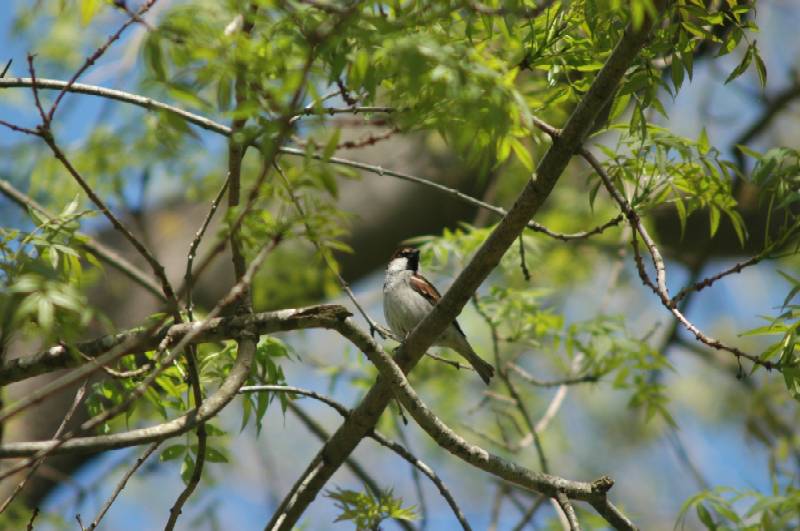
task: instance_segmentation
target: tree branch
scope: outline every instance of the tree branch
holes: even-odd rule
[[[249,315],[224,317],[175,325],[165,337],[169,343],[184,340],[189,333],[196,332],[193,342],[217,341],[246,335],[251,337],[283,331],[316,328],[333,328],[337,322],[349,316],[350,312],[342,306],[323,305],[299,309],[292,309]],[[173,420],[154,427],[137,429],[115,434],[72,438],[56,450],[54,454],[98,451],[150,443],[165,437],[181,434],[194,428],[198,422],[206,420],[219,411],[222,398],[232,390],[234,395],[241,385],[233,382],[245,381],[249,373],[249,365],[245,368],[239,360],[247,357],[240,352],[233,369],[218,391],[206,399],[201,407]],[[0,446],[0,458],[23,457],[30,456],[52,444],[52,440],[31,442],[11,443]]]
[[[388,176],[422,185],[452,196],[468,204],[485,209],[501,216],[507,213],[505,209],[484,202],[450,187],[416,176],[402,172],[386,169],[379,166],[338,157],[325,158],[321,155],[309,154],[304,150],[281,145],[278,152],[288,155],[302,157],[309,156],[313,159],[361,170],[381,176]],[[157,110],[173,114],[188,122],[206,130],[229,137],[233,134],[231,128],[207,118],[159,101],[146,97],[118,90],[90,85],[76,83],[69,87],[69,91],[106,98],[131,104],[150,110]],[[534,221],[529,221],[528,228],[532,230],[562,241],[581,240],[601,233],[610,228],[618,225],[623,219],[623,215],[619,215],[590,230],[570,234],[553,231]],[[31,78],[9,78],[0,80],[0,88],[30,87],[32,82]],[[68,86],[64,81],[49,79],[36,79],[36,86],[40,89],[60,90]],[[540,121],[535,120],[537,127],[552,135],[558,135],[560,131]],[[28,134],[37,134],[31,130]]]
[[[327,328],[337,331],[361,350],[380,370],[385,387],[395,394],[418,423],[444,448],[477,467],[523,487],[552,497],[561,491],[571,498],[595,503],[609,511],[605,497],[613,482],[606,477],[591,483],[572,481],[526,469],[468,443],[438,419],[418,397],[399,367],[370,337],[353,323],[347,310],[340,306],[320,306],[299,310],[284,310],[257,315],[264,327],[250,329],[251,334],[315,327]],[[64,443],[52,453],[87,452],[144,444],[183,433],[216,414],[240,388],[231,384],[230,380],[242,381],[246,376],[236,365],[217,393],[207,399],[200,408],[178,418],[154,427],[137,429],[115,434],[73,438]],[[33,455],[52,446],[53,440],[0,445],[0,458],[18,457]],[[220,333],[225,329],[231,330],[230,324],[239,320],[256,318],[252,315],[221,318],[225,324],[216,320],[207,324],[210,333]],[[359,422],[355,415],[364,415],[354,409],[347,418]],[[175,326],[196,328],[199,323],[185,323]],[[286,392],[300,392],[295,388],[289,388]],[[232,327],[237,334],[242,334],[238,327]]]
[[[439,302],[427,316],[411,333],[398,350],[397,360],[402,371],[409,371],[438,336],[455,318],[474,292],[493,269],[549,195],[572,156],[592,127],[600,111],[610,99],[623,75],[647,40],[651,22],[649,18],[639,30],[628,29],[578,105],[561,133],[556,138],[539,165],[536,177],[529,182],[510,211],[506,214]],[[291,529],[328,480],[363,437],[368,434],[392,398],[391,387],[380,378],[319,453],[292,489],[284,504],[267,525],[267,529]],[[515,464],[507,472],[516,473]]]
[[[393,451],[430,479],[445,499],[464,530],[469,531],[471,528],[463,513],[447,487],[430,466],[420,460],[402,445],[395,442],[382,435],[374,430],[369,436],[383,446]],[[242,387],[239,393],[260,392],[282,392],[310,397],[322,402],[336,410],[343,417],[347,417],[352,413],[347,407],[327,396],[313,391],[292,386],[274,385],[256,385]]]
[[[779,368],[781,364],[763,360],[758,356],[746,353],[736,347],[729,346],[705,334],[684,315],[670,296],[666,284],[666,270],[664,261],[657,247],[635,211],[630,204],[616,188],[605,170],[593,154],[584,148],[580,148],[581,156],[586,160],[599,176],[604,186],[626,216],[633,230],[632,242],[638,273],[644,284],[649,287],[658,297],[663,305],[698,341],[718,350],[722,350],[732,353],[738,360],[744,358],[769,370]],[[642,239],[649,252],[656,270],[656,282],[650,279],[644,267],[638,244],[637,233]]]
[[[609,507],[618,512],[607,499],[607,493],[613,485],[613,481],[606,476],[590,483],[573,481],[548,474],[533,471],[506,460],[468,442],[441,421],[418,396],[408,381],[401,367],[374,342],[368,335],[353,324],[351,318],[337,322],[335,329],[358,347],[379,370],[383,382],[392,389],[392,393],[421,427],[443,448],[468,463],[500,478],[529,490],[541,493],[553,498],[561,492],[570,498],[596,504],[610,515],[612,511]],[[636,529],[632,524],[628,526],[620,526],[619,529]]]
[[[329,436],[326,430],[312,417],[295,403],[290,400],[288,407],[314,435],[324,443]],[[376,497],[380,496],[381,488],[362,465],[351,456],[346,462],[346,465],[351,471]],[[409,521],[401,519],[393,519],[397,524],[406,531],[414,531],[414,527]]]

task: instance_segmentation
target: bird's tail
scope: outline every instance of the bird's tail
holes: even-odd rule
[[[458,352],[475,370],[484,382],[488,385],[490,384],[490,379],[495,375],[495,369],[491,364],[483,359],[467,344],[465,348],[458,349]]]

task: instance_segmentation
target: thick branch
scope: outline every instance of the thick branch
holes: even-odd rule
[[[635,529],[634,524],[622,525],[624,517],[607,499],[607,493],[613,485],[613,481],[607,477],[603,477],[591,483],[574,481],[543,473],[536,472],[506,460],[468,442],[440,420],[416,394],[399,365],[388,355],[365,333],[354,325],[349,318],[339,322],[336,329],[362,351],[379,370],[382,378],[389,382],[387,386],[393,390],[393,394],[421,427],[442,447],[466,462],[491,474],[522,487],[554,498],[562,493],[570,498],[588,502],[597,507],[602,507],[605,513],[621,516],[608,521],[618,529]]]
[[[557,136],[538,167],[537,176],[529,182],[511,209],[479,249],[471,261],[432,311],[414,330],[399,349],[396,360],[403,371],[409,371],[445,328],[452,322],[471,296],[498,263],[506,251],[523,230],[532,216],[536,214],[552,190],[568,162],[592,127],[600,111],[613,94],[620,80],[646,41],[650,24],[645,24],[642,28],[626,32],[570,118],[561,134]],[[382,379],[377,382],[318,454],[293,488],[268,525],[266,529],[291,529],[328,480],[375,424],[392,397],[391,387]],[[518,472],[511,464],[510,473]]]
[[[431,467],[417,458],[414,454],[402,445],[391,440],[374,430],[369,436],[383,446],[393,451],[429,478],[436,486],[452,510],[464,530],[470,531],[471,527],[449,490]],[[242,387],[239,393],[260,392],[281,392],[309,397],[320,401],[333,408],[343,417],[349,416],[351,412],[347,407],[327,396],[310,390],[291,386],[277,385],[256,385]]]
[[[380,370],[386,384],[379,386],[391,390],[420,425],[444,448],[471,464],[506,480],[534,491],[553,497],[562,492],[571,498],[607,507],[606,493],[614,483],[609,479],[603,478],[591,483],[571,481],[555,476],[535,472],[507,461],[467,442],[438,419],[418,397],[398,365],[367,335],[353,324],[346,309],[339,306],[321,306],[298,310],[283,310],[259,315],[264,327],[249,330],[254,334],[264,330],[272,331],[305,328],[312,326],[336,330],[360,349]],[[117,434],[75,438],[65,442],[53,453],[86,452],[143,444],[183,433],[216,414],[239,388],[249,369],[241,366],[239,360],[219,390],[205,401],[201,407],[181,417],[154,427],[139,429]],[[0,446],[0,457],[19,457],[32,455],[53,445],[51,440],[39,442],[15,443]],[[228,323],[241,320],[242,316],[223,318]],[[347,420],[364,413],[354,410],[348,415]],[[215,327],[218,333],[226,327],[218,321]],[[243,332],[234,327],[235,337]],[[190,323],[178,327],[193,326],[197,323]]]
[[[56,370],[84,365],[86,361],[80,357],[74,355],[74,349],[89,357],[95,358],[126,342],[137,345],[138,349],[127,353],[141,352],[157,348],[165,338],[169,338],[168,347],[177,343],[199,323],[194,322],[177,324],[152,333],[141,327],[79,343],[73,346],[59,345],[33,355],[5,361],[0,368],[0,385],[4,385]],[[310,308],[295,310],[288,310],[230,317],[219,317],[210,320],[206,328],[193,338],[192,344],[220,341],[235,338],[243,334],[253,334],[262,335],[284,330],[293,330],[320,327],[325,319],[346,317],[351,314],[342,306],[316,306]]]
[[[344,307],[323,305],[309,308],[284,310],[264,313],[211,319],[206,323],[202,321],[175,325],[168,330],[170,343],[179,343],[181,338],[201,325],[209,328],[197,334],[193,341],[217,341],[223,339],[242,337],[253,337],[285,330],[295,330],[313,328],[333,328],[351,314]],[[240,351],[234,366],[226,380],[214,394],[206,399],[201,407],[171,421],[152,427],[138,429],[116,434],[73,438],[63,443],[53,454],[81,452],[92,452],[143,444],[183,433],[215,415],[238,390],[249,374],[252,353],[246,354]],[[52,446],[52,441],[12,443],[0,446],[0,458],[31,456]]]

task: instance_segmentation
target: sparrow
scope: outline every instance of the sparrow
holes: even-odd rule
[[[431,310],[441,297],[437,289],[419,273],[419,250],[411,247],[402,247],[394,253],[387,267],[383,290],[383,305],[385,318],[391,330],[401,338],[405,338],[414,328]],[[494,374],[494,367],[478,356],[469,343],[459,324],[454,320],[436,341],[433,345],[451,348],[468,361],[487,385]]]

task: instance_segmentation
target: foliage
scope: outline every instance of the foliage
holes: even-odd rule
[[[236,127],[228,146],[174,112],[138,109],[112,101],[94,123],[62,103],[52,126],[53,137],[89,186],[132,226],[156,206],[175,201],[205,202],[216,194],[231,166],[225,166],[229,146],[250,145],[241,162],[241,201],[222,212],[205,240],[224,243],[236,231],[247,264],[272,244],[280,243],[252,283],[253,310],[294,307],[341,294],[339,258],[353,251],[353,230],[374,221],[343,197],[343,189],[358,189],[358,179],[386,178],[380,166],[362,174],[331,160],[353,147],[349,128],[387,128],[389,137],[420,133],[419,150],[444,152],[487,191],[486,200],[509,208],[554,141],[538,120],[561,125],[580,103],[628,26],[639,28],[660,2],[645,0],[498,0],[376,1],[348,2],[195,0],[171,4],[133,39],[120,41],[105,53],[132,60],[123,88]],[[762,90],[769,80],[756,36],[755,2],[682,0],[671,3],[601,113],[585,146],[601,156],[602,169],[648,227],[664,216],[679,224],[681,242],[699,238],[693,218],[707,218],[707,241],[719,242],[726,226],[735,234],[734,255],[755,247],[757,262],[779,260],[789,294],[765,325],[746,332],[722,330],[724,339],[742,340],[761,363],[776,363],[787,389],[768,397],[796,425],[800,383],[797,339],[800,281],[792,268],[797,264],[800,156],[794,147],[717,146],[705,127],[691,138],[673,131],[671,101],[688,88],[702,60],[724,65],[724,84],[734,85],[751,76]],[[512,454],[526,448],[509,443],[510,425],[521,440],[534,439],[529,411],[545,412],[551,398],[508,368],[512,364],[541,380],[594,382],[578,404],[587,411],[606,390],[630,408],[623,413],[611,408],[596,422],[609,425],[635,410],[643,420],[626,427],[631,445],[642,441],[653,425],[668,433],[680,427],[680,410],[669,382],[683,375],[674,350],[682,346],[682,332],[641,317],[660,301],[642,288],[627,250],[632,230],[625,221],[589,238],[547,239],[529,230],[511,247],[460,319],[479,353],[492,360],[504,381],[482,397],[474,420],[462,421],[471,373],[453,372],[428,362],[415,369],[412,383],[435,396],[435,409],[445,420],[456,419],[498,450]],[[122,330],[91,303],[90,288],[104,289],[106,271],[86,248],[87,234],[105,226],[70,174],[33,135],[15,135],[12,144],[0,147],[0,172],[59,214],[50,218],[33,209],[0,230],[0,351],[23,339],[73,348],[92,329]],[[194,408],[192,363],[184,355],[165,365],[163,349],[122,356],[92,385],[84,407],[93,416],[126,404],[125,413],[98,426],[98,433],[108,434],[185,414]],[[123,2],[84,0],[17,5],[14,11],[15,36],[31,38],[38,75],[67,79],[127,15]],[[684,502],[681,519],[692,512],[708,528],[796,527],[797,491],[783,483],[769,492],[708,489]],[[236,459],[226,443],[248,427],[269,441],[273,435],[267,412],[276,397],[284,414],[295,395],[278,392],[244,393],[235,423],[204,423],[210,444],[201,452],[195,431],[164,443],[160,462],[175,465],[187,485],[200,459],[223,466]],[[620,213],[597,172],[575,163],[535,219],[555,231],[584,231]],[[473,257],[497,225],[481,219],[408,240],[423,250],[423,267],[442,286]],[[377,529],[385,519],[413,520],[417,513],[389,490],[376,493],[341,488],[328,493],[345,519],[360,529]],[[295,356],[296,338],[261,337],[247,384],[290,385],[290,365],[308,367],[311,356]],[[199,382],[206,395],[219,388],[239,358],[236,341],[203,342],[196,350]],[[371,387],[375,372],[357,353],[341,364],[338,347],[326,349],[319,373],[330,389]],[[678,245],[667,258],[670,271],[685,264],[691,282],[700,280],[711,251],[689,256]],[[575,436],[566,420],[546,447],[566,449]],[[22,118],[27,127],[40,119],[31,93],[13,104],[31,111]],[[161,371],[141,397],[127,405],[129,397],[153,370]],[[187,313],[155,313],[144,323],[166,325]],[[725,373],[729,367],[698,342],[694,347]],[[300,156],[271,155],[285,145],[300,149]],[[774,374],[755,373],[748,376],[763,388]],[[782,443],[796,450],[797,441],[781,432]],[[210,308],[197,307],[193,318],[202,320]],[[40,90],[45,110],[55,96]],[[393,227],[377,226],[379,234],[397,234]],[[426,176],[442,174],[451,168],[434,167]],[[627,268],[613,266],[626,251]],[[612,307],[615,297],[637,302]],[[669,300],[668,310],[685,307]]]
[[[342,512],[335,521],[352,521],[358,531],[380,530],[380,523],[387,519],[407,520],[411,521],[417,518],[413,507],[403,507],[403,500],[395,498],[391,489],[374,494],[370,492],[359,492],[343,489],[337,489],[325,493],[328,497],[334,500],[337,507]]]
[[[797,504],[800,497],[800,491],[792,485],[782,489],[775,485],[773,492],[768,495],[752,490],[739,491],[723,487],[699,493],[684,502],[676,527],[682,527],[687,514],[693,507],[702,525],[708,530],[727,529],[754,530],[763,529],[787,529],[796,528],[800,523],[797,512]]]

